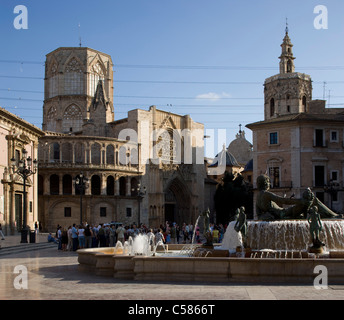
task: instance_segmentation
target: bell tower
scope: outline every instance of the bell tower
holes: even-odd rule
[[[102,128],[109,122],[114,121],[113,92],[113,64],[110,56],[101,52],[85,47],[61,47],[46,55],[45,72],[45,93],[43,109],[43,130],[48,131],[67,134],[81,133],[84,129],[84,125],[92,122],[100,128]]]
[[[288,32],[289,32],[288,25],[288,23],[286,27],[286,32],[285,36],[281,45],[282,49],[282,53],[280,57],[279,56],[280,62],[280,74],[293,73],[295,72],[295,67],[294,62],[295,58],[292,51],[293,45],[291,42]]]
[[[281,45],[282,52],[279,58],[280,59],[279,68],[279,74],[266,79],[264,85],[264,97],[265,101],[264,114],[265,120],[284,115],[301,113],[308,111],[308,104],[312,99],[312,81],[310,76],[302,73],[295,72],[295,67],[294,62],[295,58],[293,54],[293,45],[289,36],[288,23],[285,32],[285,36]]]

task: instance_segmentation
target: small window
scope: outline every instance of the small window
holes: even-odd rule
[[[330,139],[331,137],[330,141],[333,142],[338,142],[338,136],[339,138],[338,131],[331,131],[330,134]]]
[[[315,132],[315,146],[318,147],[323,147],[324,145],[324,139],[323,130],[321,129],[316,129]]]
[[[338,182],[338,180],[339,172],[337,171],[331,171],[331,180],[334,182]]]
[[[106,209],[108,208],[104,207],[100,207],[100,217],[106,217],[106,212],[107,210]]]
[[[126,217],[131,217],[132,215],[132,208],[127,207],[126,210]]]
[[[32,213],[33,211],[33,203],[31,200],[29,203],[29,212]]]
[[[288,104],[287,108],[287,112],[290,113],[290,106]]]
[[[270,136],[269,143],[271,145],[277,145],[278,143],[278,133],[276,132],[272,132],[271,134],[270,132]]]
[[[64,217],[71,217],[71,207],[65,207],[64,210]]]
[[[270,101],[270,117],[273,117],[275,113],[275,101],[273,97]]]

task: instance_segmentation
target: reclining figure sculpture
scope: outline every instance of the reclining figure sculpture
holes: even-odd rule
[[[339,218],[339,216],[323,204],[314,194],[309,187],[304,193],[301,199],[293,199],[281,197],[269,191],[270,183],[270,178],[266,175],[260,175],[257,179],[257,183],[258,193],[256,203],[256,210],[259,220],[268,221],[294,219],[306,219],[309,209],[313,206],[317,206],[321,218]],[[284,208],[284,204],[289,207]]]

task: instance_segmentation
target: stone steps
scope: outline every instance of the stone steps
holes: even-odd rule
[[[0,248],[0,256],[1,256],[20,253],[50,248],[56,248],[57,251],[57,244],[53,243],[49,243],[47,242],[45,243],[32,243],[17,245],[5,247]]]

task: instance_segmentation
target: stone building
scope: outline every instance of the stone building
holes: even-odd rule
[[[312,100],[312,81],[310,76],[302,73],[295,72],[294,59],[291,42],[287,30],[282,46],[282,53],[280,57],[280,73],[270,78],[266,79],[264,93],[265,97],[264,114],[264,120],[246,126],[253,131],[253,182],[261,174],[266,174],[270,176],[272,191],[278,194],[288,196],[302,197],[304,190],[309,187],[315,192],[317,197],[335,211],[342,212],[344,197],[343,188],[344,166],[344,133],[343,129],[344,121],[344,109],[336,108],[326,108],[326,102],[321,100]]]
[[[0,107],[0,175],[1,179],[0,198],[0,222],[5,235],[11,235],[21,230],[23,225],[24,207],[24,185],[22,177],[15,173],[11,164],[11,158],[15,159],[17,166],[25,154],[27,158],[38,159],[38,139],[44,135],[43,131],[33,125]],[[32,174],[26,181],[26,193],[27,223],[33,230],[35,221],[38,221],[38,189],[37,174]]]
[[[153,227],[164,224],[166,220],[181,223],[194,223],[204,206],[204,182],[207,174],[204,168],[204,126],[192,120],[189,115],[183,116],[158,110],[154,105],[147,110],[138,109],[129,111],[127,118],[116,120],[113,99],[113,63],[110,56],[89,48],[60,48],[47,55],[45,75],[45,99],[43,109],[43,128],[46,134],[39,142],[39,199],[40,205],[39,218],[46,230],[54,230],[58,224],[66,226],[83,221],[92,224],[118,221],[127,225],[140,222]],[[75,178],[82,173],[87,179],[85,194],[81,194],[75,185]]]

